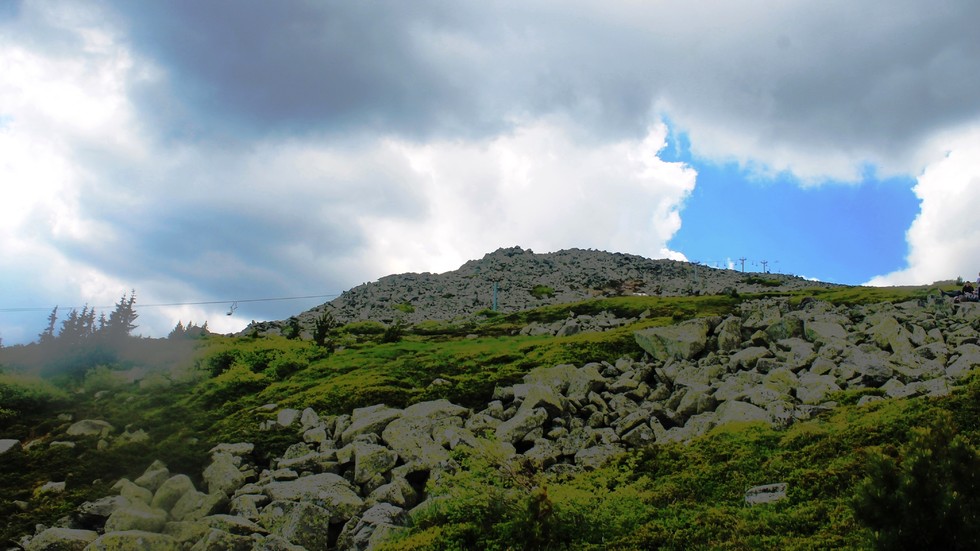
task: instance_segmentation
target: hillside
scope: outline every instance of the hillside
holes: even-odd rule
[[[404,323],[344,317],[319,342],[275,335],[161,340],[133,339],[115,363],[37,377],[9,362],[32,349],[0,354],[0,478],[2,538],[13,549],[73,548],[240,549],[757,549],[976,548],[980,535],[973,520],[979,512],[980,307],[953,304],[931,288],[806,287],[801,280],[716,294],[643,296],[639,290],[515,310]],[[591,284],[523,279],[522,283],[594,290]],[[536,264],[539,255],[511,250],[495,254]],[[196,345],[192,357],[164,352]]]
[[[391,275],[350,289],[334,300],[296,316],[302,330],[310,332],[317,317],[328,311],[339,323],[370,320],[387,324],[398,320],[410,324],[436,320],[457,320],[494,307],[501,313],[511,313],[549,305],[572,303],[599,297],[622,296],[676,296],[713,295],[725,292],[756,293],[777,289],[782,291],[835,286],[782,274],[745,273],[671,260],[654,260],[634,255],[593,250],[572,249],[542,254],[518,247],[498,249],[478,260],[469,261],[456,270],[440,274],[414,273]],[[280,334],[288,321],[255,323],[240,334]]]

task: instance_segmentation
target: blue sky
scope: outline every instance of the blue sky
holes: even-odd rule
[[[681,212],[683,224],[668,244],[671,249],[682,252],[690,260],[724,268],[732,261],[737,269],[743,269],[739,258],[745,258],[745,271],[774,271],[845,284],[864,284],[875,276],[897,270],[905,266],[908,249],[905,233],[919,211],[919,201],[913,190],[916,180],[910,177],[876,178],[873,170],[868,168],[859,182],[824,181],[817,185],[804,186],[791,174],[759,175],[734,163],[713,162],[691,156],[687,136],[680,135],[669,142],[662,156],[667,160],[685,162],[698,172],[696,187],[684,202]]]
[[[264,0],[6,0],[0,4],[0,334],[5,345],[35,340],[52,306],[108,306],[135,289],[140,334],[161,337],[179,321],[203,323],[220,332],[239,331],[252,320],[283,319],[328,299],[254,300],[332,294],[393,273],[449,271],[500,247],[520,246],[543,252],[575,247],[717,263],[747,257],[747,269],[771,269],[841,283],[925,284],[980,272],[980,54],[980,3],[970,0],[877,2],[756,0],[566,1],[268,2]]]

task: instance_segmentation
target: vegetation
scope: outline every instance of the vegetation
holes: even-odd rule
[[[538,299],[549,298],[553,297],[555,295],[555,291],[552,287],[538,284],[534,286],[530,291],[531,295]]]
[[[33,531],[35,523],[51,524],[83,501],[104,496],[115,479],[138,476],[154,459],[162,459],[173,471],[199,476],[210,447],[221,441],[249,441],[257,444],[254,458],[261,467],[297,439],[292,430],[259,431],[259,424],[273,415],[258,406],[312,407],[323,415],[350,413],[351,409],[383,402],[394,408],[438,398],[481,409],[498,385],[511,385],[536,366],[641,357],[632,335],[637,328],[671,324],[692,317],[729,314],[743,301],[764,296],[785,296],[797,304],[808,296],[841,304],[913,300],[929,296],[928,288],[841,288],[763,294],[680,297],[617,296],[511,314],[492,313],[461,321],[429,321],[413,326],[366,321],[340,325],[324,314],[310,334],[255,338],[217,337],[190,323],[168,339],[116,338],[110,355],[95,359],[83,345],[58,349],[57,314],[38,344],[0,348],[0,435],[27,443],[25,451],[0,455],[0,539],[7,541]],[[603,468],[580,474],[545,474],[525,463],[504,461],[492,439],[453,453],[460,470],[429,482],[430,503],[386,548],[395,549],[575,549],[757,549],[904,548],[977,548],[979,460],[980,375],[945,398],[880,401],[857,407],[861,392],[841,393],[836,410],[782,430],[755,423],[723,427],[689,443],[658,445],[634,452]],[[148,432],[148,443],[115,443],[101,450],[80,437],[64,437],[78,444],[75,450],[50,445],[50,435],[62,435],[70,421],[58,414],[108,420],[120,431],[128,425]],[[564,337],[517,335],[523,325],[603,312],[641,320],[628,327]],[[789,499],[768,505],[746,508],[743,494],[749,486],[775,482],[789,483]],[[33,491],[49,480],[66,480],[67,493],[35,498]],[[27,512],[17,507],[16,500],[31,503]],[[75,319],[93,318],[86,308]]]

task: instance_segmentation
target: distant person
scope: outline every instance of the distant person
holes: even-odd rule
[[[952,300],[956,303],[965,302],[978,302],[978,292],[972,283],[967,282],[963,285],[962,292]]]

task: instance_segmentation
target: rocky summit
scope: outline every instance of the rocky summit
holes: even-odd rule
[[[301,327],[308,331],[317,317],[328,311],[339,323],[367,320],[389,323],[399,320],[411,324],[429,320],[453,320],[466,317],[494,307],[501,312],[515,312],[547,305],[570,303],[603,296],[687,296],[705,294],[762,292],[777,289],[784,291],[833,285],[775,273],[748,273],[665,259],[654,260],[634,255],[593,250],[573,249],[541,254],[519,247],[497,249],[478,260],[469,261],[456,270],[440,274],[412,273],[392,275],[350,289],[334,300],[296,316]],[[241,334],[279,334],[286,323],[281,321],[252,323]]]

